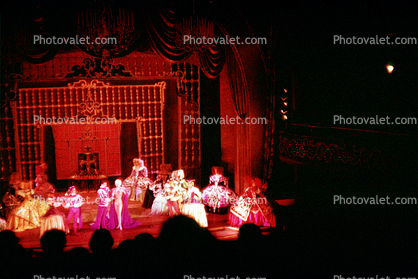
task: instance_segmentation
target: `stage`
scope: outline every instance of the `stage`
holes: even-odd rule
[[[132,239],[137,235],[143,233],[148,233],[157,238],[164,223],[170,217],[167,215],[157,215],[150,216],[151,209],[147,209],[142,207],[140,202],[136,201],[129,201],[129,212],[132,219],[143,224],[136,228],[121,230],[110,230],[114,240],[114,248],[118,247],[121,242],[127,239]],[[86,203],[81,207],[83,224],[82,228],[78,233],[80,235],[75,235],[72,230],[72,223],[70,223],[70,233],[66,235],[67,240],[66,251],[70,250],[74,247],[83,247],[89,249],[89,242],[94,230],[90,229],[90,225],[95,221],[98,206],[95,202],[97,196],[97,192],[88,192],[86,191],[79,194],[85,199]],[[219,240],[229,241],[238,239],[239,229],[228,226],[228,214],[221,214],[207,213],[208,225],[208,230]],[[36,253],[42,251],[40,241],[40,228],[36,228],[20,232],[16,232],[16,236],[20,239],[20,243],[23,247]],[[269,228],[261,228],[264,235],[269,234]],[[69,210],[62,207],[58,207],[59,210],[67,214]],[[57,193],[57,196],[62,196],[64,193]]]

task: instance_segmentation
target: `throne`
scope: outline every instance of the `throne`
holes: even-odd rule
[[[78,162],[78,169],[76,173],[69,178],[69,184],[75,184],[80,191],[88,190],[87,191],[93,190],[97,190],[100,185],[100,181],[107,178],[107,176],[100,174],[99,167],[99,152],[90,152],[90,147],[85,147],[86,152],[80,153],[77,154]]]

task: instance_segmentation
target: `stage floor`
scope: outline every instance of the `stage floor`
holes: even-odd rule
[[[149,216],[151,209],[142,208],[139,201],[129,201],[129,209],[130,215],[134,220],[142,223],[142,225],[136,228],[121,230],[110,230],[114,240],[114,249],[124,240],[132,239],[137,235],[143,233],[148,233],[155,237],[159,235],[161,229],[164,222],[168,219],[168,215]],[[98,206],[95,202],[87,203],[82,206],[82,213],[83,227],[76,236],[72,231],[67,236],[67,244],[65,250],[69,250],[75,247],[80,247],[89,248],[89,242],[94,231],[88,227],[95,221]],[[229,227],[227,223],[228,219],[228,214],[221,214],[207,213],[208,225],[208,230],[219,240],[236,240],[238,237],[238,228]],[[28,230],[21,232],[16,232],[16,236],[20,239],[20,244],[25,248],[37,252],[42,251],[40,241],[40,228]],[[80,194],[88,201],[95,201],[97,194],[93,192],[81,192]],[[68,213],[68,209],[61,207],[57,208],[66,214]],[[262,228],[263,235],[269,233],[268,228]],[[72,223],[69,228],[72,229]]]

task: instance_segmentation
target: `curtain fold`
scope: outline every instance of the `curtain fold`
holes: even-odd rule
[[[150,3],[143,6],[135,12],[134,17],[139,18],[135,20],[135,35],[126,45],[122,46],[115,51],[111,52],[111,57],[116,58],[128,55],[134,51],[139,51],[143,52],[152,50],[160,56],[173,62],[183,62],[193,54],[177,47],[176,42],[176,22],[182,15],[178,12],[180,4],[173,4],[162,7]],[[226,61],[225,56],[225,49],[224,45],[214,45],[203,52],[199,53],[199,59],[203,73],[210,78],[216,78],[219,74]],[[53,58],[61,49],[60,45],[49,44],[25,49],[22,56],[27,62],[35,64],[45,63]],[[91,56],[98,58],[102,58],[102,53],[95,50],[90,50],[83,44],[75,44],[75,46]],[[76,37],[76,32],[72,34],[68,32],[57,31],[56,36]]]
[[[238,116],[243,121],[248,115],[248,89],[244,70],[240,62],[240,58],[238,53],[233,51],[233,47],[226,47],[226,62],[228,70],[229,78],[230,89],[235,110]]]
[[[224,65],[226,60],[225,57],[225,50],[224,46],[216,46],[216,45],[201,53],[199,53],[199,59],[201,66],[202,70],[207,77],[212,78],[216,78],[220,73]]]

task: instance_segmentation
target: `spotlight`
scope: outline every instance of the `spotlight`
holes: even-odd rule
[[[390,64],[387,64],[386,67],[388,73],[391,74],[393,72],[394,68],[394,66]]]
[[[282,116],[282,120],[287,120],[288,117],[284,114]]]

